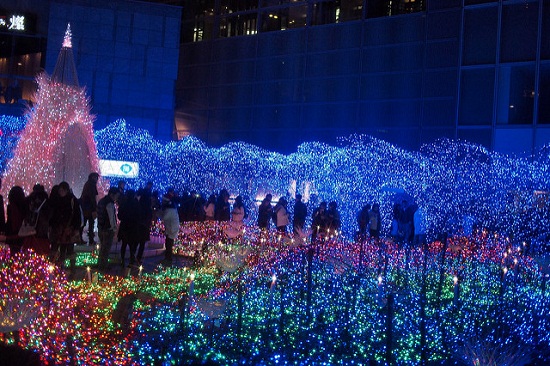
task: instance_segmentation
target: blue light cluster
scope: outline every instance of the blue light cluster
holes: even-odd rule
[[[339,147],[311,141],[300,145],[294,154],[284,155],[241,142],[230,143],[220,148],[210,148],[195,137],[188,137],[176,142],[163,143],[155,140],[148,132],[131,126],[122,119],[95,133],[99,157],[105,159],[136,161],[140,164],[140,177],[128,182],[130,187],[137,188],[152,180],[161,195],[168,186],[174,186],[178,192],[195,190],[204,195],[226,188],[233,197],[244,195],[253,221],[257,206],[254,201],[260,200],[268,193],[272,193],[275,198],[302,193],[307,200],[310,215],[320,201],[337,201],[342,218],[344,233],[350,236],[356,231],[356,214],[365,203],[380,202],[384,234],[389,232],[393,204],[404,198],[414,201],[424,208],[429,220],[429,233],[433,237],[442,232],[457,232],[466,216],[471,216],[478,226],[506,233],[516,241],[546,241],[550,221],[548,198],[550,186],[550,155],[547,147],[531,159],[515,158],[491,152],[481,146],[461,141],[441,140],[425,146],[418,152],[406,151],[386,142],[362,135],[340,139]],[[0,121],[0,128],[8,132],[0,136],[1,156],[0,163],[2,168],[12,152],[18,131],[24,124],[22,120],[4,116]]]
[[[7,162],[13,157],[13,153],[18,140],[19,140],[19,135],[25,124],[25,119],[21,117],[8,116],[4,115],[0,117],[0,171],[4,172]]]
[[[428,215],[430,233],[434,236],[441,232],[457,232],[465,216],[472,216],[478,226],[504,232],[518,240],[530,240],[546,236],[550,221],[548,210],[548,191],[550,187],[550,160],[546,149],[531,160],[506,156],[491,152],[480,146],[461,141],[443,140],[424,146],[419,153],[400,149],[386,142],[365,136],[351,136],[341,140],[337,147],[318,142],[310,142],[300,145],[294,154],[284,155],[241,142],[230,143],[220,148],[210,148],[195,137],[187,137],[180,141],[163,144],[155,140],[146,132],[119,120],[95,134],[100,158],[139,161],[141,176],[129,184],[138,187],[150,179],[161,193],[167,186],[173,186],[181,192],[195,190],[205,195],[227,188],[232,197],[241,194],[247,198],[253,218],[257,206],[252,202],[263,198],[266,193],[272,193],[275,199],[281,196],[292,196],[296,191],[307,197],[310,214],[320,201],[336,201],[342,216],[343,232],[351,236],[356,230],[356,214],[365,203],[380,202],[383,222],[383,232],[389,232],[393,204],[404,198],[414,201],[424,208]]]

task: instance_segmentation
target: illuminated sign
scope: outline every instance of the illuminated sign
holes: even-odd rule
[[[11,15],[7,16],[0,16],[0,30],[4,29],[8,30],[17,31],[25,31],[25,21],[26,19],[24,15]]]
[[[139,173],[139,165],[137,162],[133,162],[110,160],[100,160],[99,162],[100,172],[102,176],[111,177],[117,177],[134,178],[138,177]]]

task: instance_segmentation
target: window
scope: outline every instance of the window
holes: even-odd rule
[[[497,124],[532,124],[533,120],[533,112],[535,92],[534,89],[534,82],[535,68],[533,64],[526,66],[503,66],[499,69],[498,84],[497,111]]]
[[[300,6],[293,6],[286,8],[264,11],[261,16],[261,28],[262,32],[267,32],[302,27],[306,26],[307,12],[307,5]]]
[[[427,1],[421,0],[368,0],[367,3],[367,17],[371,18],[389,16],[410,13],[419,12],[425,10],[425,2]]]
[[[501,53],[500,58],[502,62],[508,62],[534,60],[536,56],[538,20],[538,2],[524,2],[520,4],[507,5],[503,7],[502,18],[501,49]]]
[[[267,7],[285,4],[291,3],[302,2],[306,2],[308,1],[285,0],[260,0],[261,7]]]
[[[195,20],[193,31],[193,42],[197,42],[199,41],[213,39],[212,35],[214,23],[214,16],[197,16]]]
[[[497,0],[465,0],[465,5],[472,5],[486,3],[497,2]]]
[[[334,1],[328,1],[326,2],[322,2],[316,3],[312,5],[312,15],[311,24],[314,25],[330,24],[339,22],[340,9]]]
[[[491,64],[495,63],[496,55],[498,10],[496,6],[491,8],[470,10],[465,11],[464,22],[463,61],[463,65],[486,64]]]
[[[363,7],[363,0],[339,0],[340,5],[339,10],[339,21],[346,21],[362,19]]]
[[[538,107],[538,124],[550,124],[550,64],[544,64],[540,66],[539,94]]]
[[[212,36],[214,20],[215,0],[204,0],[206,1],[194,2],[189,2],[183,14],[182,25],[182,42],[196,42],[204,40],[212,39]]]
[[[463,70],[462,74],[460,90],[459,121],[459,125],[492,125],[494,92],[494,68],[484,68],[480,69]]]
[[[317,1],[312,4],[312,14],[311,25],[317,25],[328,24],[360,19],[362,18],[363,4],[363,0],[344,0],[340,1],[336,0],[330,0],[326,1]]]
[[[220,37],[228,37],[244,35],[251,35],[257,33],[257,13],[250,13],[246,14],[242,14],[224,18],[220,19]]]
[[[45,54],[46,44],[45,39],[37,36],[27,35],[1,34],[0,37],[0,76],[0,88],[2,96],[0,99],[0,103],[12,103],[22,99],[30,99],[35,89],[34,79],[36,74],[40,72],[44,67],[44,62],[43,55]]]
[[[237,12],[257,9],[258,4],[258,0],[220,0],[220,14],[228,14]]]
[[[543,3],[542,29],[541,36],[542,39],[541,44],[541,59],[550,59],[550,0],[545,0]]]

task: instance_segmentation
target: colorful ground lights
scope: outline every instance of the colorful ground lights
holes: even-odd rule
[[[225,188],[233,194],[247,195],[251,217],[244,227],[213,223],[184,223],[176,242],[175,253],[195,258],[192,268],[159,268],[153,274],[140,273],[124,278],[101,275],[91,269],[90,277],[69,282],[62,271],[34,253],[11,257],[5,250],[0,253],[0,341],[38,351],[46,364],[106,364],[119,365],[184,364],[207,360],[224,365],[247,364],[302,364],[315,365],[389,363],[398,365],[455,363],[460,364],[523,364],[522,360],[541,365],[550,363],[550,315],[548,311],[548,264],[539,261],[548,241],[550,214],[548,200],[550,159],[546,149],[530,160],[502,156],[468,143],[444,140],[424,147],[420,153],[407,152],[379,140],[357,136],[344,140],[339,148],[319,143],[303,143],[294,154],[284,156],[242,143],[230,144],[216,150],[193,138],[166,144],[155,141],[147,134],[120,121],[95,134],[100,158],[139,161],[142,176],[128,185],[138,187],[151,179],[161,192],[168,186],[208,193]],[[316,242],[256,229],[254,200],[267,194],[292,196],[294,192],[308,193],[310,201],[337,200],[343,219],[342,231]],[[380,202],[386,233],[393,203],[400,198],[396,191],[404,191],[428,212],[430,244],[423,248],[402,247],[390,241],[359,241],[354,238],[356,213],[365,202]],[[479,229],[469,236],[458,234],[465,216],[473,217]],[[94,255],[78,258],[77,265],[88,266],[94,264]],[[154,226],[153,235],[162,235],[162,224]],[[13,123],[3,118],[0,125]]]
[[[521,246],[516,247],[505,237],[481,234],[469,238],[455,237],[443,242],[434,242],[424,248],[402,248],[389,241],[349,242],[335,238],[308,245],[295,245],[289,241],[282,241],[276,233],[263,234],[259,240],[243,243],[242,238],[209,241],[211,226],[203,224],[192,232],[184,225],[177,247],[182,250],[191,236],[195,241],[203,232],[200,266],[192,268],[160,268],[154,273],[125,278],[98,275],[96,280],[67,281],[61,272],[33,253],[10,258],[4,251],[1,271],[3,308],[14,299],[31,314],[18,332],[3,332],[2,341],[41,351],[42,360],[55,364],[64,364],[73,360],[82,364],[98,362],[109,364],[188,364],[195,360],[208,360],[220,364],[356,364],[392,362],[399,365],[429,362],[440,364],[446,361],[468,364],[475,358],[482,360],[488,347],[509,360],[527,359],[545,364],[550,358],[550,316],[548,312],[547,268],[541,268]],[[240,258],[229,272],[221,269],[220,258]],[[4,311],[0,323],[5,325],[10,316]]]

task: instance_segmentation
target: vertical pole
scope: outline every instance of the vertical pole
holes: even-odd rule
[[[420,345],[421,351],[420,355],[421,361],[420,365],[426,365],[427,360],[426,347],[426,316],[425,309],[426,303],[425,290],[425,285],[423,285],[422,293],[420,297],[421,304],[420,305]]]
[[[394,308],[393,310],[394,304],[394,296],[392,292],[387,295],[387,306],[386,329],[386,365],[393,365],[393,322]]]
[[[541,331],[541,311],[536,311],[535,309],[535,313],[533,318],[536,324],[535,331],[535,345],[536,349],[545,348],[541,341],[543,335]],[[546,289],[548,277],[547,273],[543,273],[541,293],[542,297],[542,309],[546,309]]]
[[[307,325],[309,326],[311,323],[311,313],[312,291],[312,264],[314,251],[312,247],[308,249],[307,259],[308,263],[307,272],[307,288],[306,311],[306,315]]]
[[[423,243],[423,252],[422,275],[422,279],[420,299],[420,351],[421,365],[426,365],[427,360],[426,347],[426,340],[427,336],[426,331],[426,291],[427,264],[428,252],[428,247],[427,243]]]
[[[439,271],[440,271],[439,276],[439,281],[437,289],[437,296],[438,308],[440,308],[441,304],[441,299],[442,289],[444,281],[445,275],[445,266],[444,268],[445,260],[446,250],[448,246],[447,237],[447,233],[443,233],[443,247],[441,253]]]
[[[363,261],[364,251],[364,246],[365,236],[362,234],[360,234],[360,243],[359,262],[359,271],[362,272]]]
[[[237,301],[238,301],[237,306],[237,312],[238,310],[237,319],[237,336],[239,343],[240,344],[241,344],[242,334],[242,329],[243,307],[243,296],[242,285],[240,281],[239,281],[237,285],[238,296]]]
[[[378,273],[376,273],[380,276],[382,272],[382,248],[379,241],[375,243],[378,244]]]
[[[188,304],[189,300],[188,299],[188,295],[183,297],[180,301],[180,326],[182,333],[182,334],[186,335],[185,329],[186,315],[188,308]]]
[[[280,285],[280,298],[281,296],[280,303],[280,308],[279,329],[279,338],[283,339],[283,343],[284,341],[284,330],[285,316],[284,295],[284,286]]]

